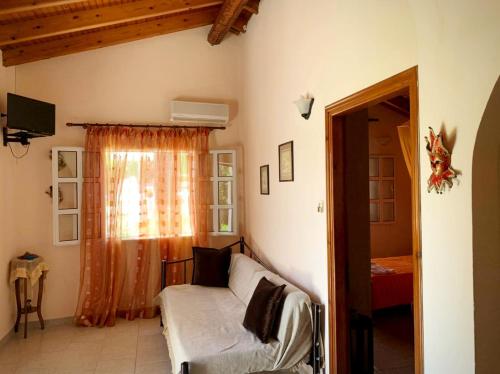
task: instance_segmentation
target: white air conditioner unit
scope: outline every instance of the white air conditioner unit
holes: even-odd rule
[[[171,101],[171,116],[170,118],[172,122],[180,122],[201,123],[221,125],[227,124],[229,119],[229,106],[225,104],[202,103],[198,102],[178,101]]]

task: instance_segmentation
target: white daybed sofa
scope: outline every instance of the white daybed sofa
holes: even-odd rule
[[[163,325],[172,365],[172,374],[232,374],[255,373],[266,371],[278,371],[282,369],[295,369],[309,361],[314,339],[319,334],[312,327],[318,325],[313,322],[311,302],[308,295],[252,259],[240,253],[232,253],[228,288],[207,287],[187,284],[164,287],[158,298],[161,310]],[[259,281],[263,276],[275,284],[286,284],[284,291],[285,296],[279,327],[276,332],[278,338],[267,344],[262,343],[254,334],[246,330],[242,324],[248,304]],[[162,279],[166,277],[166,264],[163,264]],[[239,244],[243,253],[244,241],[241,237]]]

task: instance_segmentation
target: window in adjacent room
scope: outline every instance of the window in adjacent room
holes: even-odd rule
[[[212,183],[212,203],[210,206],[211,212],[210,216],[212,220],[211,225],[213,235],[235,235],[237,231],[237,224],[236,220],[237,214],[236,173],[237,175],[236,162],[236,150],[215,150],[210,152],[212,163],[212,175],[210,179]]]
[[[369,159],[369,185],[370,207],[370,223],[393,223],[395,220],[395,184],[394,161],[394,157],[390,156],[375,156],[371,155]]]

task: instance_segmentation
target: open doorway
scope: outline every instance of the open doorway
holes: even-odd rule
[[[373,333],[373,366],[375,374],[389,374],[396,370],[400,374],[414,374],[413,312],[412,307],[413,299],[412,217],[411,194],[411,162],[409,158],[409,96],[405,93],[368,108],[368,117],[369,159],[368,164],[370,240],[370,277],[371,317]]]
[[[329,302],[330,342],[330,369],[332,373],[388,373],[397,368],[399,373],[422,373],[420,243],[420,231],[417,105],[417,68],[415,67],[326,107],[328,210]]]

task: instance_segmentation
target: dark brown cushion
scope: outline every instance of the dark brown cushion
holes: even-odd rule
[[[218,249],[198,247],[193,247],[193,271],[192,284],[213,287],[228,287],[229,269],[231,258],[231,248]]]
[[[276,286],[264,277],[262,277],[257,286],[247,307],[243,324],[245,328],[252,332],[264,343],[268,343],[272,335],[274,328],[274,324],[277,319],[277,314],[283,295],[283,291],[286,285]]]

